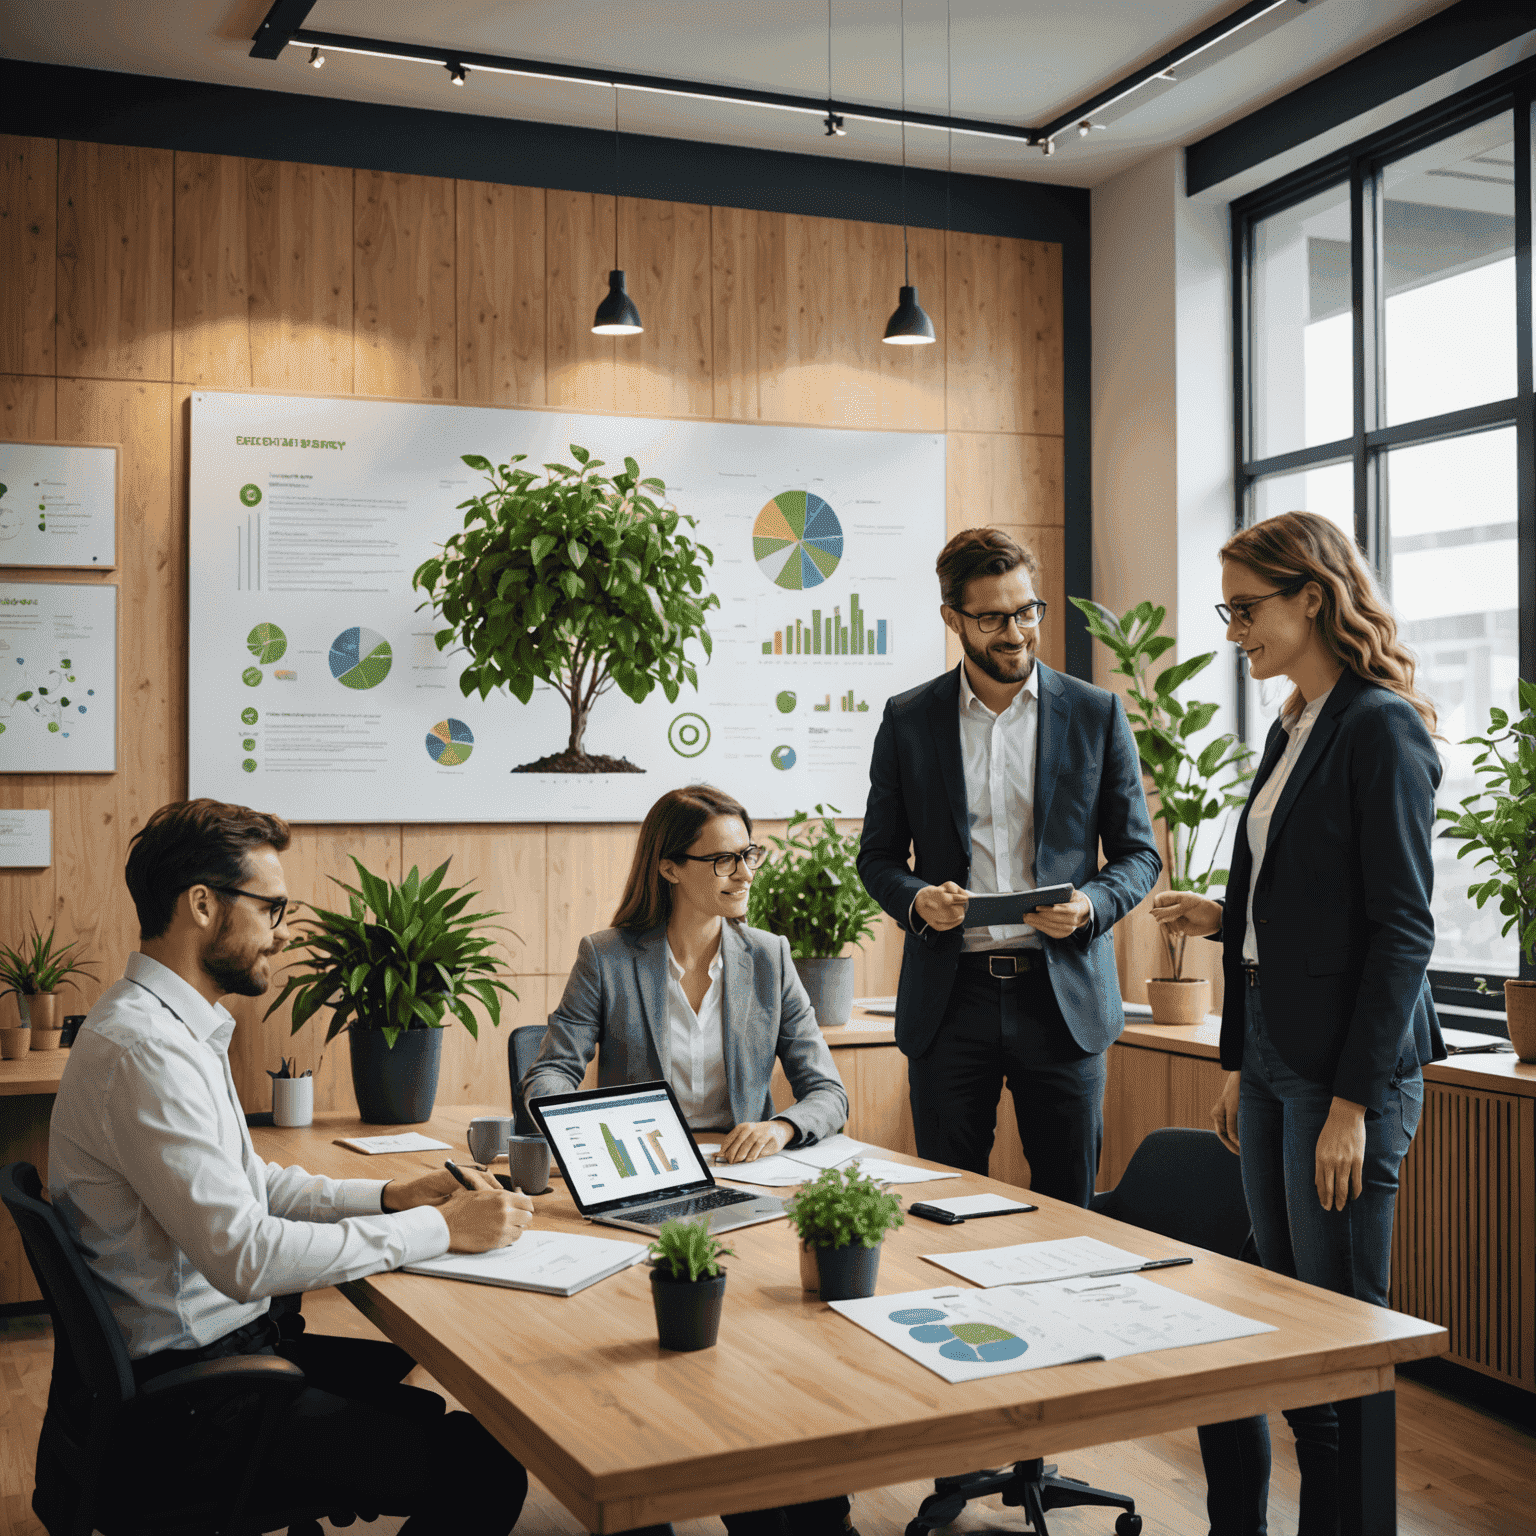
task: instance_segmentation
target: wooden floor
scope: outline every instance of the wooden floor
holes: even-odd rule
[[[1414,1382],[1398,1381],[1399,1530],[1405,1536],[1529,1536],[1536,1527],[1536,1437]],[[1146,1536],[1205,1536],[1204,1485],[1195,1433],[1188,1430],[1071,1453],[1060,1460],[1063,1472],[1136,1497]],[[52,1340],[45,1318],[0,1318],[0,1536],[45,1536],[31,1511],[32,1463],[51,1370]],[[900,1536],[931,1484],[913,1483],[858,1494],[853,1515],[861,1536]],[[1277,1414],[1271,1424],[1276,1451],[1270,1506],[1271,1536],[1291,1536],[1296,1522],[1297,1478],[1287,1427]],[[303,1306],[312,1332],[376,1337],[370,1324],[333,1290],[308,1295]],[[535,1481],[517,1531],[519,1536],[577,1536],[584,1529]],[[1026,1531],[1022,1515],[993,1501],[970,1506],[949,1531]],[[1109,1536],[1114,1520],[1106,1511],[1064,1510],[1051,1515],[1051,1536]],[[348,1536],[393,1536],[402,1521],[385,1519],[347,1528]],[[718,1536],[723,1526],[714,1519],[681,1522],[677,1536]],[[419,1370],[408,1380],[435,1387]]]

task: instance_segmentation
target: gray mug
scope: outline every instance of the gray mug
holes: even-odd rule
[[[510,1178],[514,1186],[530,1196],[548,1192],[551,1155],[546,1138],[536,1135],[513,1135],[508,1139],[507,1150]]]
[[[488,1165],[507,1151],[509,1138],[514,1122],[511,1116],[489,1116],[476,1118],[470,1122],[467,1133],[467,1143],[472,1159],[477,1163]]]

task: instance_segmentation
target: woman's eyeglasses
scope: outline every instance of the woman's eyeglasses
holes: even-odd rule
[[[1012,619],[1021,630],[1034,627],[1046,612],[1048,605],[1044,600],[1033,600],[1012,613],[990,612],[977,614],[956,608],[956,612],[974,621],[981,633],[992,633],[1004,629]]]
[[[247,898],[267,905],[271,929],[275,930],[281,923],[290,900],[287,896],[273,897],[232,887],[220,885],[213,885],[209,888],[226,895]]]
[[[680,861],[712,863],[714,874],[723,878],[735,875],[738,864],[744,864],[748,871],[754,871],[762,865],[768,856],[768,850],[760,845],[751,844],[738,852],[728,852],[711,855],[678,855]]]
[[[1252,609],[1260,603],[1274,597],[1296,595],[1306,584],[1306,577],[1267,594],[1231,604],[1215,603],[1215,610],[1223,623],[1229,624],[1235,621],[1246,628],[1252,621]]]

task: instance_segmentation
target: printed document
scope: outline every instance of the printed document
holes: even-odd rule
[[[956,1252],[926,1254],[921,1257],[982,1287],[1061,1281],[1107,1271],[1133,1269],[1146,1262],[1144,1257],[1086,1236]]]

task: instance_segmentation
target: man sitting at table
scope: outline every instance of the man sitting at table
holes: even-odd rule
[[[289,827],[275,816],[206,799],[168,805],[156,812],[131,842],[125,873],[141,926],[141,948],[85,1018],[61,1078],[50,1130],[49,1195],[93,1272],[119,1325],[140,1384],[187,1364],[236,1354],[280,1354],[305,1370],[308,1383],[279,1428],[260,1479],[263,1500],[410,1516],[402,1530],[411,1536],[503,1536],[515,1525],[526,1494],[525,1469],[467,1413],[446,1414],[438,1395],[400,1384],[414,1362],[400,1349],[381,1341],[303,1336],[295,1295],[452,1252],[479,1252],[514,1242],[533,1219],[528,1199],[472,1172],[473,1192],[462,1189],[445,1169],[408,1180],[329,1179],[257,1158],[231,1075],[227,1050],[236,1020],[218,1003],[220,996],[261,996],[270,984],[273,960],[286,947],[288,902],[279,854],[289,845]],[[221,1453],[237,1459],[244,1448],[192,1419],[171,1430],[189,1474],[219,1479]],[[51,1464],[39,1453],[38,1493],[68,1509],[76,1469]],[[240,1419],[221,1433],[236,1440],[254,1431]]]

